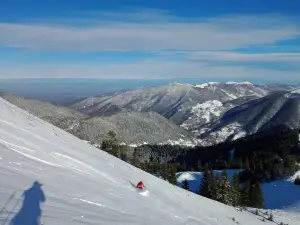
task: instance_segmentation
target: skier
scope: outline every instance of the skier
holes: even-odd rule
[[[143,181],[140,181],[136,186],[137,188],[142,189],[146,186],[144,184]]]

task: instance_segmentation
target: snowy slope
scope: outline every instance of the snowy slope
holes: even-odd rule
[[[27,217],[36,216],[32,210],[38,210],[38,206],[33,204],[34,199],[24,202],[24,206],[21,210],[23,199],[22,193],[30,188],[35,181],[42,183],[42,190],[45,196],[45,202],[41,203],[42,217],[41,222],[46,225],[103,224],[126,224],[130,225],[141,224],[162,224],[166,225],[187,224],[203,225],[210,224],[234,224],[232,217],[241,224],[265,224],[253,215],[246,212],[240,212],[231,207],[194,195],[140,170],[91,146],[87,143],[41,120],[34,117],[0,98],[0,165],[1,169],[0,176],[0,222],[4,225],[8,224],[16,214],[20,217],[24,216],[24,209]],[[134,183],[143,179],[149,192],[142,194],[132,187],[130,181]],[[14,225],[32,225],[23,218],[22,222],[15,222]],[[31,208],[26,212],[26,208],[31,201]],[[288,224],[297,224],[296,221]]]
[[[287,179],[280,180],[268,183],[264,183],[262,186],[263,194],[266,200],[266,207],[270,209],[291,209],[300,213],[300,187],[296,185],[294,185],[294,180],[298,174],[299,175],[300,175],[300,171],[298,171],[295,175]]]

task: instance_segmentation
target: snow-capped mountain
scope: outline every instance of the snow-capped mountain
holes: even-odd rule
[[[262,97],[273,91],[284,90],[289,90],[293,87],[284,85],[255,85],[248,82],[240,82],[242,83],[233,82],[221,83],[213,82],[198,85],[175,83],[163,86],[144,88],[119,93],[111,95],[88,98],[69,107],[78,111],[91,115],[105,115],[114,113],[124,109],[128,109],[142,112],[153,111],[158,113],[178,124],[190,130],[188,120],[196,116],[199,117],[198,126],[201,126],[208,122],[212,122],[214,116],[217,116],[230,107],[218,108],[226,102],[236,100],[247,97],[252,99]],[[212,112],[204,115],[200,112],[203,107]],[[212,110],[209,109],[212,105]],[[217,112],[219,110],[222,112]]]
[[[189,116],[186,121],[183,122],[180,126],[184,128],[189,131],[193,132],[196,136],[198,136],[204,133],[209,130],[208,127],[219,119],[224,113],[233,108],[254,99],[257,99],[257,96],[246,96],[244,97],[240,97],[236,99],[223,102],[222,102],[218,100],[213,100],[207,101],[203,103],[199,103],[190,110]]]
[[[247,225],[268,224],[275,224],[270,221],[262,222],[261,218],[245,211],[241,212],[232,207],[195,195],[136,168],[96,148],[68,133],[38,118],[31,116],[25,111],[0,98],[0,165],[1,169],[0,178],[1,183],[0,188],[1,215],[0,220],[1,224],[28,225],[34,224],[40,218],[41,224],[52,225],[62,224],[67,225],[84,224],[131,225],[140,224],[151,225],[155,224],[174,225],[192,225],[221,224],[226,225],[239,223]],[[281,221],[290,224],[298,224],[300,215],[285,214],[284,218],[277,216],[279,214],[274,211],[274,220],[279,223]],[[132,186],[141,180],[145,181],[146,189],[141,192]]]
[[[139,112],[127,110],[123,110],[113,115],[102,117],[91,117],[68,108],[53,105],[53,104],[37,100],[29,99],[14,95],[2,94],[2,97],[13,104],[42,119],[73,134],[98,146],[107,135],[108,131],[114,131],[116,134],[119,141],[127,145],[135,146],[147,143],[150,144],[159,144],[163,143],[187,145],[195,145],[198,143],[194,135],[162,116],[154,112]]]
[[[296,89],[289,91],[282,91],[271,94],[261,98],[252,100],[231,109],[222,115],[220,119],[215,122],[210,126],[206,128],[205,132],[202,136],[202,141],[209,143],[218,143],[224,141],[229,138],[236,139],[241,137],[259,132],[267,132],[287,128],[294,129],[300,127],[300,89]]]

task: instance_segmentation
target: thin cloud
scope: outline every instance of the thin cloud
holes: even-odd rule
[[[255,45],[268,45],[276,43],[277,41],[293,39],[300,36],[300,29],[297,23],[290,19],[282,16],[274,17],[262,16],[253,18],[253,16],[240,16],[236,17],[214,18],[200,22],[186,22],[170,21],[139,23],[135,22],[103,21],[96,25],[81,27],[83,26],[66,26],[34,24],[10,23],[0,23],[0,46],[17,47],[31,50],[48,51],[124,51],[152,51],[175,50],[202,50],[206,51],[215,50],[227,50]],[[273,25],[268,27],[272,18]]]
[[[256,46],[275,46],[283,41],[300,38],[299,20],[291,17],[276,15],[253,16],[248,15],[230,16],[215,18],[182,18],[174,16],[169,12],[145,10],[139,12],[129,11],[125,13],[103,12],[91,12],[92,15],[63,20],[57,19],[29,21],[21,23],[0,23],[0,46],[20,48],[27,50],[25,54],[31,54],[31,51],[39,51],[46,55],[51,51],[62,52],[86,52],[87,59],[90,52],[113,51],[119,51],[113,54],[120,54],[120,51],[140,51],[151,53],[147,60],[138,59],[134,62],[115,60],[115,63],[97,65],[93,62],[82,62],[70,63],[53,61],[43,62],[32,60],[27,63],[7,60],[0,64],[0,78],[88,78],[111,79],[125,79],[200,78],[210,80],[247,80],[264,79],[271,82],[281,81],[283,76],[286,82],[299,82],[299,53],[262,53],[250,54],[234,52],[234,49]],[[269,66],[277,62],[293,66],[287,71],[274,68]],[[255,66],[245,65],[252,62]],[[264,68],[264,63],[269,65]]]
[[[247,63],[256,62],[272,62],[277,63],[275,62],[288,63],[300,63],[300,53],[242,53],[223,51],[194,51],[190,52],[167,52],[169,53],[163,52],[161,54],[162,56],[171,55],[178,55],[183,56],[187,59],[192,60],[204,61],[225,62],[249,62]]]

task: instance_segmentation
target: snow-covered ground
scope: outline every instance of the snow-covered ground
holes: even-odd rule
[[[173,225],[195,225],[220,224],[224,225],[235,224],[274,224],[270,222],[263,222],[256,216],[199,196],[172,185],[154,176],[140,170],[100,150],[62,130],[34,117],[5,101],[0,98],[0,221],[0,225],[27,225],[40,224],[33,221],[41,215],[41,223],[46,225],[107,224],[115,225],[122,224],[133,225],[137,224],[150,225],[154,224]],[[144,180],[147,190],[146,192],[140,192],[132,186],[140,180]],[[299,217],[288,216],[289,224],[299,224]],[[39,183],[43,184],[40,188]]]
[[[195,139],[191,140],[184,139],[184,135],[183,138],[180,138],[176,140],[170,140],[170,139],[164,142],[157,143],[157,145],[177,145],[189,147],[193,147],[198,145],[201,144],[201,140],[199,139],[193,138]],[[137,147],[145,145],[147,145],[150,143],[144,142],[136,144],[132,143],[131,144],[127,144],[123,142],[124,143],[120,143],[120,145],[127,145],[131,147]],[[93,145],[96,147],[100,147],[100,145]]]
[[[296,211],[300,214],[300,186],[296,185],[294,185],[294,180],[298,174],[300,177],[300,171],[298,171],[295,175],[285,180],[280,180],[268,183],[264,183],[262,186],[264,196],[266,205],[266,208],[273,209],[283,209],[287,208],[291,210]]]

